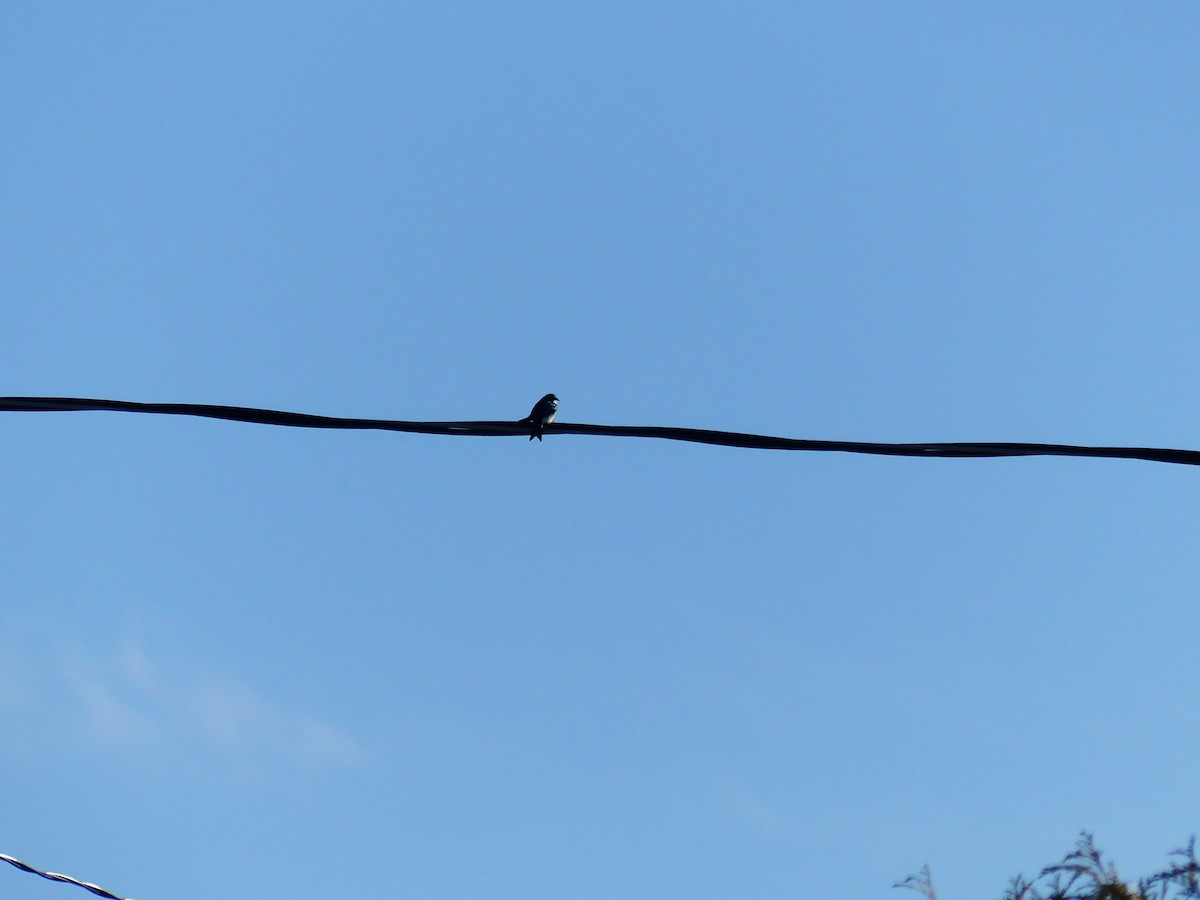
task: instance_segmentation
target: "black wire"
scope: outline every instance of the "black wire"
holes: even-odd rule
[[[91,883],[84,882],[67,875],[39,870],[13,857],[0,853],[0,860],[7,862],[21,870],[49,880],[72,884],[83,888],[98,896],[112,900],[125,900],[125,899]]]
[[[1200,465],[1200,451],[1158,448],[1087,446],[1056,444],[1004,442],[888,443],[809,440],[703,429],[651,426],[614,426],[554,422],[544,427],[543,433],[654,438],[745,448],[798,451],[832,451],[894,456],[937,458],[974,458],[1030,456],[1055,456],[1133,459],[1185,465]],[[203,417],[280,426],[337,429],[380,430],[410,433],[475,436],[529,436],[529,424],[516,421],[425,422],[333,417],[253,408],[200,404],[145,403],[102,399],[72,398],[0,397],[0,411],[115,411]]]

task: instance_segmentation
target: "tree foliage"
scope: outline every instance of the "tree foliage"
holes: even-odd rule
[[[1047,866],[1031,881],[1020,875],[1014,877],[1002,895],[1000,900],[1200,900],[1200,862],[1197,858],[1195,835],[1184,846],[1171,851],[1167,868],[1131,884],[1121,879],[1114,864],[1096,847],[1092,833],[1084,831],[1080,834],[1074,850],[1067,854],[1061,862]],[[909,876],[895,885],[920,893],[930,900],[938,900],[930,870],[927,864],[918,874]]]

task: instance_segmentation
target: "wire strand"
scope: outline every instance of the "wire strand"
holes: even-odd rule
[[[655,426],[620,426],[554,422],[541,429],[545,435],[563,434],[651,438],[754,449],[830,452],[933,458],[976,458],[1033,456],[1057,456],[1132,459],[1193,466],[1200,465],[1200,451],[1163,448],[1098,446],[1009,442],[888,443],[812,440],[714,430]],[[475,436],[530,436],[530,424],[519,421],[478,421],[432,422],[334,417],[254,408],[203,404],[153,403],[88,398],[0,397],[0,411],[108,411],[191,416],[279,426],[331,429],[373,430],[442,435]]]
[[[25,872],[37,875],[45,879],[72,884],[85,889],[98,896],[112,900],[127,900],[96,885],[76,879],[70,876],[37,869],[9,855],[0,853],[0,859]]]

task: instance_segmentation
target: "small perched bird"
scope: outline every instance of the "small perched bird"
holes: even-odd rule
[[[529,440],[532,441],[536,437],[540,442],[542,438],[542,429],[553,421],[557,412],[558,398],[552,392],[542,397],[533,407],[530,414],[519,422],[531,424],[532,428]]]

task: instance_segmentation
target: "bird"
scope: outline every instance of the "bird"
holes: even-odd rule
[[[542,429],[553,421],[556,415],[559,397],[552,393],[548,393],[539,400],[533,407],[529,415],[519,422],[531,425],[532,429],[529,440],[531,441],[536,437],[540,442],[542,438]]]

